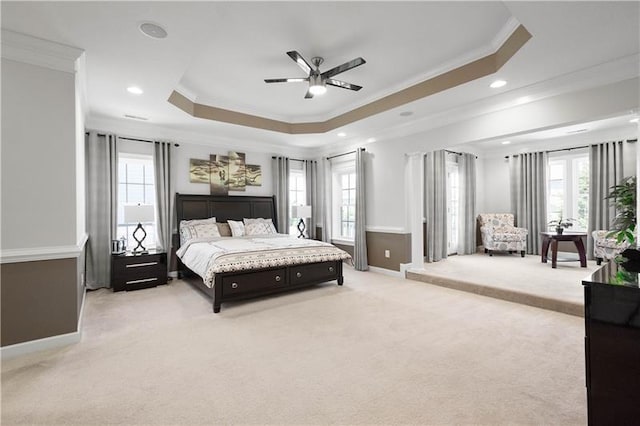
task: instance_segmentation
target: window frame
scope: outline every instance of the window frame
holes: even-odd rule
[[[562,219],[571,218],[575,219],[571,231],[580,232],[587,232],[589,216],[589,170],[590,166],[589,161],[589,153],[585,150],[576,150],[576,152],[560,153],[549,157],[548,163],[547,188],[547,220],[550,221],[559,219],[559,211],[551,212],[551,170],[552,166],[560,164],[563,169],[563,182],[562,189],[563,193],[562,206]],[[579,162],[586,162],[587,177],[586,194],[586,214],[582,218],[584,221],[584,227],[580,226],[579,204],[581,196],[586,193],[580,191],[579,182]],[[548,230],[553,231],[553,226],[549,226]]]
[[[299,218],[294,218],[292,209],[294,206],[307,205],[306,198],[307,200],[306,187],[306,176],[303,168],[290,168],[289,173],[289,217],[290,217],[289,224],[289,235],[297,235],[298,231],[297,226],[299,222]],[[292,189],[292,183],[296,182],[295,189]],[[301,189],[297,186],[301,184]],[[296,194],[294,198],[293,194]]]
[[[346,208],[353,207],[353,221],[348,220],[345,222],[354,224],[354,235],[355,233],[355,200],[357,196],[356,189],[356,169],[354,160],[347,160],[332,166],[332,209],[331,214],[332,236],[331,240],[336,243],[346,245],[354,245],[355,241],[355,234],[352,238],[347,235],[342,235],[342,226],[344,221],[342,219],[342,210],[344,206],[342,202],[344,189],[342,183],[342,177],[346,175],[353,175],[353,187],[349,186],[351,182],[348,182],[348,186],[347,191],[353,191],[353,204],[348,204]],[[347,200],[351,201],[350,195]]]
[[[157,249],[157,214],[155,194],[155,175],[153,159],[153,155],[127,152],[118,152],[117,193],[116,237],[117,238],[125,237],[127,251],[133,248],[138,244],[133,240],[132,235],[138,225],[124,222],[124,206],[140,204],[150,205],[154,205],[154,221],[142,223],[146,236],[143,243],[147,249]],[[143,163],[142,183],[134,182],[129,182],[129,175],[121,176],[121,162],[125,162],[125,171],[128,163]],[[128,201],[129,185],[142,185],[142,202],[138,201]],[[120,187],[125,184],[126,196],[123,198]],[[150,175],[151,183],[147,180],[148,176],[146,166],[151,168]]]

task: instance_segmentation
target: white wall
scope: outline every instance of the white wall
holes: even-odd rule
[[[478,210],[478,213],[509,213],[511,210],[510,185],[508,161],[503,158],[480,159],[483,164],[483,191],[484,195],[483,200],[483,211]]]
[[[76,156],[77,139],[76,128],[75,77],[73,73],[55,70],[2,58],[2,65],[2,235],[2,249],[12,249],[63,246],[75,246],[78,241],[78,226],[77,192],[83,190],[77,187],[76,175],[77,171]]]
[[[208,184],[198,183],[191,183],[189,180],[189,171],[190,159],[209,159],[211,154],[226,155],[229,150],[233,150],[232,145],[227,149],[215,147],[184,143],[180,143],[180,147],[174,148],[174,155],[173,162],[174,166],[173,173],[175,180],[174,184],[176,192],[186,194],[210,194],[210,188]],[[272,182],[272,154],[257,152],[239,151],[245,152],[246,156],[245,160],[246,164],[254,164],[261,165],[262,171],[262,186],[247,186],[245,191],[230,191],[228,195],[246,195],[269,196],[273,195]]]
[[[76,189],[76,233],[77,243],[80,244],[86,235],[86,208],[85,183],[86,179],[85,166],[85,122],[86,108],[85,65],[85,56],[84,52],[76,62],[75,85],[75,142]]]

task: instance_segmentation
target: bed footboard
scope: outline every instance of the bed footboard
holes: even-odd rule
[[[342,260],[294,265],[256,270],[222,273],[216,274],[213,295],[213,313],[219,313],[223,302],[246,299],[276,293],[288,291],[298,288],[328,281],[337,280],[338,285],[342,285],[344,281],[342,267]]]

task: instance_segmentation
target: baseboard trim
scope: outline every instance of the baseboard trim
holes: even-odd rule
[[[381,274],[390,276],[403,278],[404,276],[400,271],[396,271],[374,266],[369,265],[369,270],[372,272],[379,273]]]
[[[78,319],[78,326],[75,332],[59,335],[44,338],[15,344],[0,348],[0,359],[5,360],[16,357],[42,351],[66,346],[80,342],[82,335],[82,325],[84,313],[86,288],[83,293],[79,318]]]

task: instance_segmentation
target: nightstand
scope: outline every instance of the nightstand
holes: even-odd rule
[[[118,254],[113,254],[111,258],[111,283],[114,291],[133,290],[154,287],[158,285],[167,283],[167,253],[150,250],[144,254],[134,254],[130,253]]]

